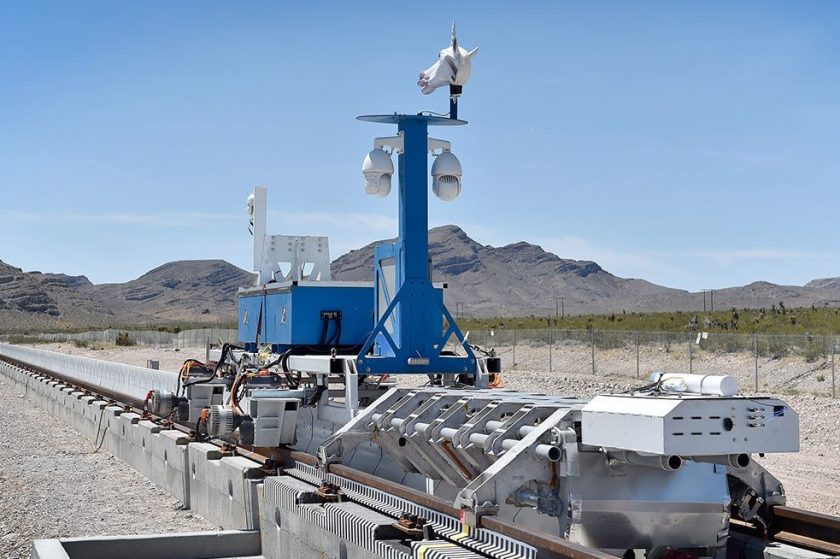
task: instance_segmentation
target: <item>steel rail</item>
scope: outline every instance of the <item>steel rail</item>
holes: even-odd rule
[[[840,518],[811,511],[784,506],[777,506],[773,509],[773,519],[768,528],[767,539],[835,555],[840,554]],[[512,523],[490,516],[481,516],[479,520],[479,526],[521,541],[538,549],[542,555],[562,557],[568,559],[616,559],[612,555],[574,543],[549,533],[521,528]],[[340,464],[333,464],[328,467],[330,472],[340,477],[379,489],[444,514],[460,518],[461,510],[454,507],[449,501]],[[69,378],[56,371],[48,370],[5,356],[0,356],[0,360],[35,373],[52,378],[82,391],[142,412],[152,418],[165,419],[143,410],[145,402],[125,394],[105,389],[98,385]],[[320,465],[316,456],[298,451],[285,451],[268,455],[242,447],[231,445],[213,438],[210,443],[252,460],[268,468],[284,469],[274,462],[277,457],[314,466]],[[729,529],[763,538],[763,531],[748,523],[732,518]],[[173,422],[170,427],[194,436],[195,432],[189,425]]]
[[[831,555],[840,555],[840,518],[815,512],[784,506],[775,506],[772,510],[773,515],[766,532],[767,539],[796,546]],[[731,530],[761,538],[765,537],[764,529],[739,519],[731,519],[730,524]]]
[[[811,511],[785,506],[778,506],[773,508],[773,519],[771,523],[770,530],[774,538],[784,537],[793,539],[797,538],[804,542],[817,542],[829,544],[832,553],[840,555],[840,517],[836,517]],[[808,545],[808,543],[802,543],[799,545]]]

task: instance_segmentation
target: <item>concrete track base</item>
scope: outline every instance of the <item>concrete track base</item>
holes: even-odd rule
[[[261,559],[260,550],[260,534],[255,531],[222,531],[193,533],[102,537],[37,540],[33,542],[31,559],[134,559],[140,557],[147,559]]]

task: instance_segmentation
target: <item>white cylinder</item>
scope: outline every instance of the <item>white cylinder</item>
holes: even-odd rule
[[[738,393],[738,383],[736,378],[730,375],[707,375],[654,372],[649,379],[653,382],[658,382],[661,389],[667,392],[703,394],[704,395],[733,396]]]

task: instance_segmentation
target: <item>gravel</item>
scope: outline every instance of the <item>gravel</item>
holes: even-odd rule
[[[32,539],[167,532],[207,531],[217,528],[191,512],[183,509],[178,501],[155,486],[142,475],[104,450],[96,451],[92,443],[63,422],[45,412],[17,391],[13,383],[0,375],[0,445],[4,450],[0,459],[0,558],[29,558]]]

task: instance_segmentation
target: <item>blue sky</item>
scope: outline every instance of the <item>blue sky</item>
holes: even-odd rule
[[[364,195],[359,165],[374,136],[393,133],[385,126],[356,122],[358,113],[446,111],[445,91],[424,98],[414,83],[448,41],[450,20],[457,19],[462,47],[480,46],[460,107],[470,126],[434,130],[451,141],[464,166],[464,192],[456,202],[430,201],[431,224],[457,223],[479,242],[496,245],[527,239],[563,257],[594,260],[615,274],[688,289],[718,288],[760,280],[796,284],[840,273],[837,218],[840,199],[840,4],[825,2],[481,2],[384,4],[380,2],[0,2],[0,259],[25,269],[88,275],[95,282],[127,281],[166,261],[218,257],[250,269],[244,200],[254,184],[269,185],[270,233],[330,235],[333,256],[396,232],[396,198],[376,199]]]

